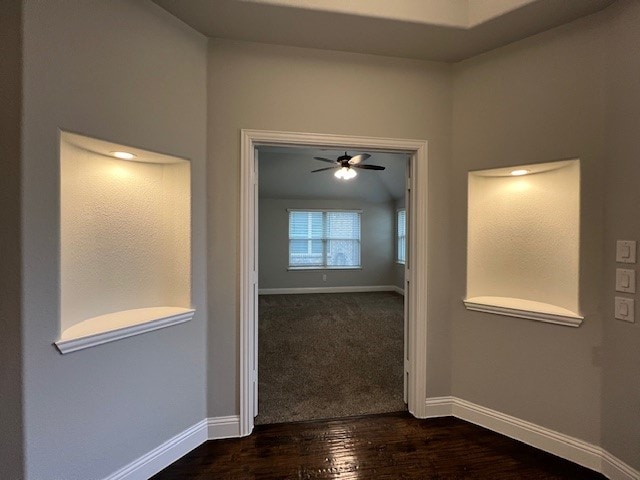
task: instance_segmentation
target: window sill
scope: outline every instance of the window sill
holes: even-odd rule
[[[362,270],[362,266],[354,267],[338,266],[340,267],[288,267],[287,270],[290,271],[312,271],[333,270],[331,271],[340,270]]]
[[[585,317],[579,315],[574,312],[555,305],[515,298],[503,297],[482,296],[470,298],[463,300],[464,305],[468,310],[484,312],[539,321],[549,323],[574,327],[579,327]]]
[[[55,344],[59,351],[64,354],[80,350],[159,329],[186,322],[193,318],[195,310],[177,307],[153,307],[121,311],[87,319],[69,328],[63,332],[60,338]]]

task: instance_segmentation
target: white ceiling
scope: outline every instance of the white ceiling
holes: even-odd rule
[[[355,178],[347,181],[339,180],[334,177],[335,170],[311,173],[312,170],[328,167],[332,165],[312,158],[317,156],[333,159],[344,154],[344,150],[323,150],[303,148],[267,147],[259,147],[259,197],[264,198],[329,199],[335,198],[346,199],[356,199],[374,203],[394,201],[404,196],[407,155],[375,152],[363,152],[347,151],[351,156],[360,153],[368,153],[372,155],[365,163],[384,166],[385,171],[357,170],[358,174]]]
[[[451,62],[459,61],[571,21],[604,8],[616,0],[367,0],[347,2],[340,0],[155,0],[153,1],[206,36],[284,45]]]
[[[527,4],[533,3],[539,0],[392,0],[366,0],[356,1],[334,0],[241,0],[247,3],[254,3],[340,13],[380,18],[392,19],[417,23],[466,28],[472,27]]]

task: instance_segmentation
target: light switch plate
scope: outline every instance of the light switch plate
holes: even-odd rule
[[[616,291],[620,292],[631,293],[636,293],[636,279],[635,270],[631,269],[625,269],[617,268],[616,271]]]
[[[628,240],[618,240],[616,243],[616,262],[621,263],[636,263],[636,241]]]
[[[629,298],[621,297],[615,297],[615,318],[629,322],[634,324],[634,300]]]

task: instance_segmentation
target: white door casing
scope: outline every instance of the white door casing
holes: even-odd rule
[[[253,367],[252,374],[253,402],[253,417],[257,416],[258,412],[258,356],[259,352],[258,339],[258,278],[258,258],[259,236],[259,200],[258,195],[259,181],[258,174],[259,176],[258,164],[259,160],[257,147],[254,149],[253,202],[254,245],[252,266],[253,270],[252,284],[253,288],[252,292],[253,298],[253,308],[251,312],[251,321],[253,325],[253,352],[252,363]]]
[[[246,436],[252,432],[257,411],[257,211],[257,146],[303,147],[378,151],[392,153],[406,153],[411,155],[408,189],[410,194],[407,200],[407,222],[409,226],[407,250],[407,265],[405,279],[405,307],[407,327],[405,346],[407,367],[407,397],[409,413],[421,419],[426,415],[427,308],[427,187],[428,183],[427,142],[423,140],[416,140],[253,130],[241,130],[240,237],[240,323],[239,362],[240,436]]]

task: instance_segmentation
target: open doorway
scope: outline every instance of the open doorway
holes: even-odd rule
[[[370,154],[323,148],[260,146],[258,150],[258,351],[258,413],[255,424],[264,424],[392,412],[406,409],[405,352],[406,327],[404,303],[406,236],[406,202],[409,155],[405,153],[374,152]],[[345,172],[352,178],[336,178]]]
[[[407,235],[407,266],[405,278],[405,304],[407,323],[404,358],[407,387],[406,399],[410,413],[417,417],[424,417],[426,413],[426,398],[427,270],[427,150],[425,141],[368,137],[243,130],[241,134],[241,161],[240,288],[240,383],[239,387],[240,409],[240,435],[247,435],[251,433],[258,410],[258,256],[258,231],[257,227],[258,203],[258,147],[264,146],[281,147],[303,147],[325,149],[343,149],[354,151],[407,154],[409,158],[408,196],[406,200],[408,230]]]

